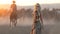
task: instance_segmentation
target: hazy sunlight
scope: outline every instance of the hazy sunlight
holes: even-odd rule
[[[56,3],[60,3],[60,0],[15,0],[17,5],[26,6],[30,5],[34,5],[35,3],[46,4]],[[11,4],[12,2],[12,0],[0,0],[0,4]]]

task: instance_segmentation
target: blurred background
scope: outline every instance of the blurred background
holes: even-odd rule
[[[37,3],[39,3],[41,7],[41,11],[43,18],[44,29],[44,33],[42,34],[60,34],[60,0],[15,0],[16,2],[17,8],[17,12],[18,18],[17,16],[18,20],[17,19],[18,23],[17,21],[17,27],[16,27],[12,29],[10,29],[9,24],[10,24],[9,17],[11,13],[10,10],[9,10],[12,3],[12,0],[0,0],[0,34],[30,34],[32,27],[33,22],[33,18],[32,13],[34,9],[34,5]]]

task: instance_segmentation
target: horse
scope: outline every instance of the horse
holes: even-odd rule
[[[13,27],[11,26],[16,27],[17,21],[17,13],[13,11],[10,16],[10,27]]]

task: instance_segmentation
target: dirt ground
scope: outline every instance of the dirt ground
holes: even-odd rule
[[[9,26],[9,19],[7,18],[0,18],[0,34],[30,34],[32,26],[32,21],[34,21],[30,18],[25,18],[24,21],[21,19],[18,20],[17,27],[11,28]],[[55,21],[53,20],[55,19],[50,19],[52,20],[43,20],[44,22],[43,21],[44,25],[44,29],[42,34],[60,34],[60,23]]]

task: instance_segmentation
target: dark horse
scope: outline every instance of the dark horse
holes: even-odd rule
[[[15,12],[13,11],[10,16],[10,26],[16,27],[17,21],[17,14],[15,10]]]

